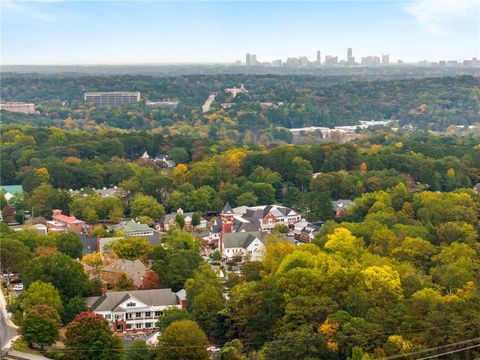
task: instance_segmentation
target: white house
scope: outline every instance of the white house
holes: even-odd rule
[[[150,333],[157,330],[156,323],[158,317],[163,315],[163,311],[169,308],[186,308],[186,295],[184,290],[175,293],[170,289],[153,289],[151,290],[124,291],[108,292],[101,296],[97,297],[90,297],[86,298],[86,303],[90,310],[104,317],[108,322],[113,332],[121,333],[144,332]]]
[[[262,239],[262,234],[258,231],[253,232],[225,233],[221,235],[220,248],[223,255],[229,259],[238,256],[254,261],[259,260],[263,257],[263,253],[265,246]]]

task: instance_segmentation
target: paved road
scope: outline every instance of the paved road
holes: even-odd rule
[[[4,297],[2,291],[0,291],[0,331],[2,351],[5,348],[9,348],[11,339],[18,334],[18,327],[15,326],[12,321],[8,318],[6,310],[6,302]]]
[[[13,350],[9,350],[8,355],[5,357],[8,359],[21,360],[19,359],[26,360],[51,360],[41,355],[27,354],[29,353],[27,353],[15,351]]]

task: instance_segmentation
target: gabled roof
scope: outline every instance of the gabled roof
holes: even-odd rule
[[[225,249],[232,248],[241,248],[245,249],[256,239],[262,240],[262,235],[258,230],[253,232],[240,232],[223,234],[222,239],[223,245]]]
[[[18,193],[23,193],[24,191],[22,185],[1,185],[0,187],[0,191],[14,195]]]
[[[340,199],[335,201],[334,202],[333,200],[332,205],[335,211],[341,209],[346,209],[351,206],[353,202],[352,200],[344,199]]]
[[[102,269],[103,272],[121,273],[125,273],[128,277],[132,279],[134,285],[139,286],[142,284],[144,275],[147,270],[146,266],[139,260],[137,259],[133,261],[124,259],[120,259]]]
[[[151,231],[154,229],[151,229],[148,225],[135,222],[133,219],[130,221],[125,221],[111,227],[111,230],[122,230],[126,232],[127,233],[131,232],[144,231]]]
[[[139,301],[149,306],[167,306],[178,305],[178,296],[169,289],[153,289],[151,290],[123,291],[108,292],[99,297],[90,297],[86,298],[86,302],[87,306],[91,307],[92,311],[114,311],[122,303],[131,298]]]

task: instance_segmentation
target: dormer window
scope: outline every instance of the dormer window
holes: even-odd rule
[[[128,307],[135,307],[136,305],[136,303],[134,302],[130,302],[125,305]]]

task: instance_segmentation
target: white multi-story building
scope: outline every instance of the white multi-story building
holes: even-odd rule
[[[140,102],[140,92],[84,92],[84,101],[92,104],[98,107],[113,107],[122,106],[130,104],[135,104]]]
[[[90,310],[104,317],[108,322],[113,332],[121,333],[144,332],[154,332],[157,328],[156,322],[166,309],[173,308],[186,308],[186,295],[185,290],[181,290],[175,294],[171,289],[154,289],[152,290],[122,291],[108,292],[101,296],[86,298],[86,303]]]

